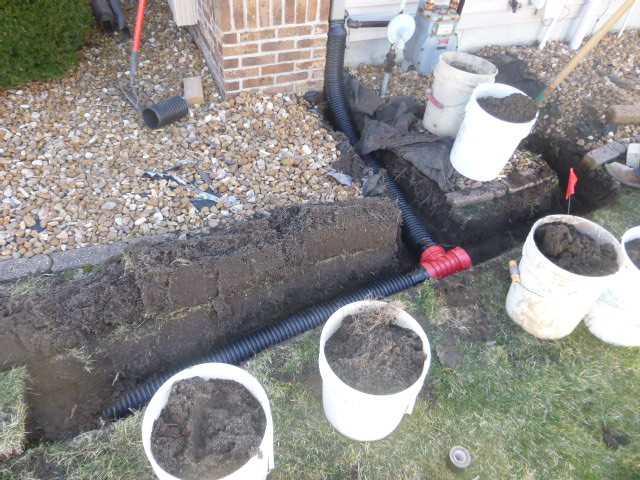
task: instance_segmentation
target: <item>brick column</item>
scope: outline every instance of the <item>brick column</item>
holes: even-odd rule
[[[198,31],[219,71],[214,74],[226,94],[235,94],[246,90],[268,93],[301,93],[310,89],[322,88],[330,0],[198,0]]]

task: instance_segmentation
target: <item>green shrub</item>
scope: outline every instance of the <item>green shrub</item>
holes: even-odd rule
[[[77,62],[77,52],[83,45],[88,32],[93,23],[93,19],[89,0],[0,0],[0,88],[14,87],[33,80],[45,80],[62,76],[69,68]]]

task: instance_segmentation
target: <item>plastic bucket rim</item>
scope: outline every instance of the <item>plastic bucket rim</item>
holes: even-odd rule
[[[631,228],[626,231],[622,236],[620,242],[624,256],[624,259],[627,265],[635,271],[635,272],[640,273],[640,267],[636,266],[629,256],[626,245],[630,242],[636,240],[640,239],[640,225]]]
[[[443,64],[455,71],[470,77],[495,77],[500,72],[497,66],[488,60],[478,56],[465,52],[448,51],[440,55]],[[487,71],[477,73],[464,71],[455,67],[449,63],[454,61],[458,61],[471,67],[477,67],[479,66],[486,67]],[[473,60],[473,63],[469,60]]]
[[[157,462],[151,448],[151,441],[153,426],[159,416],[153,419],[147,413],[149,407],[164,390],[168,389],[170,395],[173,384],[179,381],[191,378],[216,379],[221,377],[203,377],[201,373],[188,374],[192,371],[196,372],[205,369],[215,369],[222,368],[229,371],[234,371],[236,375],[244,380],[240,382],[237,378],[232,380],[241,385],[258,401],[265,415],[266,423],[264,433],[256,454],[251,457],[234,471],[218,480],[226,480],[247,466],[254,458],[263,456],[268,449],[273,456],[272,448],[264,449],[267,441],[273,442],[273,418],[269,398],[261,383],[249,372],[234,365],[216,362],[208,362],[191,366],[178,372],[165,381],[152,397],[144,411],[141,424],[143,447],[147,459],[152,466],[157,468],[170,479],[181,480],[168,472]],[[265,402],[254,394],[244,382],[252,383],[264,398]],[[144,427],[151,422],[151,432],[148,439],[144,432]],[[160,412],[166,407],[166,401]]]
[[[532,246],[535,247],[535,251],[540,254],[547,267],[567,275],[567,278],[573,278],[582,282],[586,280],[591,281],[595,280],[599,281],[603,279],[614,278],[620,272],[624,261],[622,247],[614,235],[602,226],[590,220],[579,216],[563,214],[553,214],[541,218],[534,223],[524,244],[526,244],[530,237]],[[536,230],[542,225],[556,221],[563,223],[562,220],[567,218],[577,219],[582,222],[590,224],[600,229],[610,240],[616,250],[616,254],[618,262],[618,270],[611,274],[599,276],[587,276],[574,273],[564,269],[557,265],[546,256],[538,247],[534,237]]]
[[[493,83],[485,82],[476,86],[470,97],[469,101],[467,105],[467,109],[475,107],[481,111],[483,115],[495,121],[499,122],[499,126],[505,127],[516,126],[520,127],[522,126],[536,123],[540,113],[539,106],[534,118],[528,121],[522,122],[510,122],[496,117],[488,112],[478,104],[478,99],[491,97],[496,98],[504,98],[515,93],[524,95],[533,101],[534,101],[531,97],[521,90],[510,85],[495,82]],[[480,96],[483,89],[487,89],[491,87],[497,87],[511,90],[511,92],[502,96],[494,95],[486,95]]]
[[[375,300],[362,300],[348,304],[335,311],[325,324],[321,333],[319,361],[324,359],[324,363],[327,367],[326,373],[330,375],[332,380],[352,394],[357,394],[362,396],[366,399],[400,399],[409,391],[416,388],[419,383],[424,383],[430,367],[431,361],[431,349],[428,337],[418,322],[407,312],[397,307],[386,302]],[[333,370],[327,359],[324,351],[326,343],[335,333],[335,331],[330,335],[325,336],[325,328],[329,323],[332,317],[337,316],[337,314],[347,307],[358,306],[360,305],[378,306],[390,307],[400,313],[408,315],[417,325],[420,331],[409,328],[420,337],[423,344],[423,350],[425,354],[425,360],[419,378],[412,384],[399,392],[388,394],[372,394],[361,391],[351,386],[342,380]],[[345,316],[343,317],[335,330],[339,329]],[[321,368],[321,377],[323,377],[323,373]]]

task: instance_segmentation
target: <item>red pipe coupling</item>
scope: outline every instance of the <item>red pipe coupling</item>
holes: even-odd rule
[[[472,261],[468,253],[462,247],[456,247],[448,251],[441,246],[433,246],[425,250],[422,254],[420,260],[420,264],[428,273],[431,279],[442,279],[457,273],[472,268]]]

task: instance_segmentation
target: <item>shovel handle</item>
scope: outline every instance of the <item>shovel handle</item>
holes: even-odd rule
[[[139,53],[141,51],[143,30],[144,24],[144,18],[147,2],[147,0],[139,0],[138,5],[135,25],[133,47],[133,52]]]
[[[512,282],[516,284],[520,284],[521,282],[520,274],[518,264],[515,260],[510,260],[509,263],[509,269]]]

